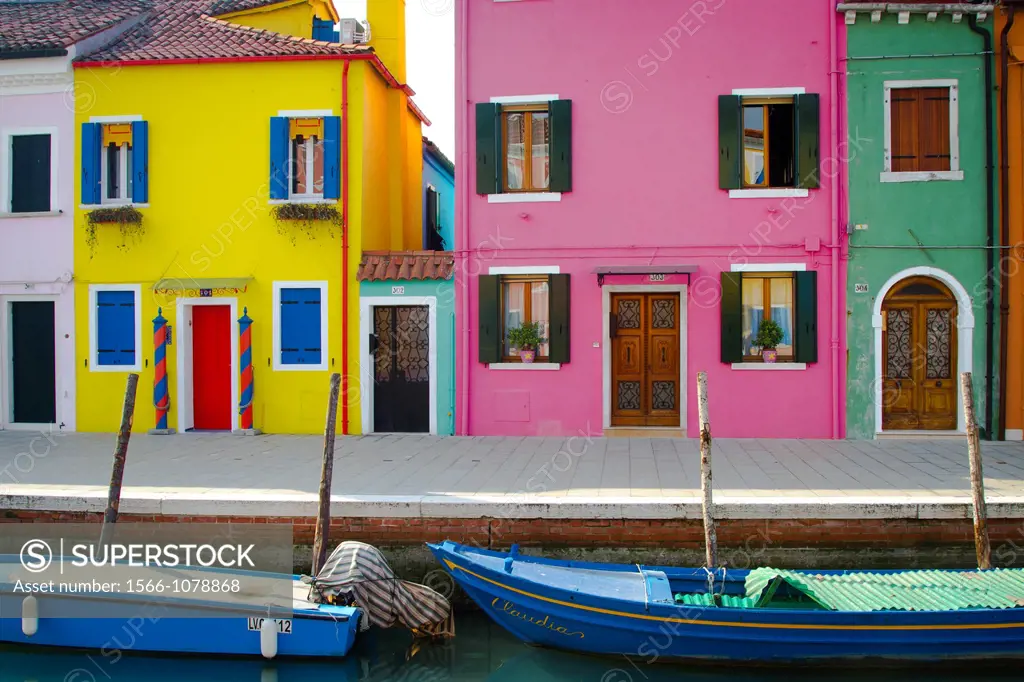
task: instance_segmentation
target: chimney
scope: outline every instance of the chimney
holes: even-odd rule
[[[367,19],[370,26],[371,36],[370,44],[386,67],[402,85],[406,82],[406,0],[367,0]]]

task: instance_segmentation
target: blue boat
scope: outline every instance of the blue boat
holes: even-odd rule
[[[988,661],[1024,658],[1024,570],[948,571],[789,571],[766,568],[713,573],[700,569],[574,562],[523,556],[514,545],[510,552],[493,551],[447,542],[428,546],[457,583],[495,621],[525,643],[588,654],[617,655],[647,661],[680,660],[727,663],[786,663]]]
[[[281,590],[269,587],[291,584],[291,594],[286,596],[287,603],[254,595],[241,595],[233,599],[228,595],[206,594],[189,598],[150,593],[144,594],[115,591],[91,591],[79,593],[22,593],[15,590],[20,564],[18,556],[0,555],[0,642],[29,645],[78,648],[98,650],[98,658],[109,660],[126,652],[178,653],[216,655],[344,657],[354,644],[362,611],[358,608],[309,601],[310,586],[298,576],[219,569],[189,568],[176,574],[223,581],[242,576],[249,586],[268,585],[267,595]]]

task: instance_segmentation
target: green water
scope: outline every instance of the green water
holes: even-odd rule
[[[904,671],[788,670],[775,671],[698,668],[670,665],[636,665],[621,658],[595,658],[531,648],[518,642],[481,614],[471,613],[457,617],[457,637],[449,642],[412,648],[408,634],[398,631],[372,632],[362,638],[350,657],[333,663],[152,657],[139,655],[125,656],[114,663],[95,652],[38,652],[17,648],[0,648],[0,682],[457,682],[781,682],[794,679],[863,682],[908,682],[921,680],[955,682],[1022,679],[1021,668],[980,672],[973,670]]]

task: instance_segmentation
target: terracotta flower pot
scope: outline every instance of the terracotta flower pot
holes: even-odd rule
[[[531,349],[522,349],[518,352],[523,363],[533,363],[535,359],[536,350]]]
[[[775,363],[777,358],[777,349],[766,349],[762,351],[762,356],[765,363]]]

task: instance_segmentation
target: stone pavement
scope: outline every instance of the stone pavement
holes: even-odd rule
[[[353,517],[542,518],[699,518],[699,445],[695,439],[597,438],[378,436],[338,437],[334,471],[332,515]],[[855,441],[722,439],[714,441],[713,462],[716,515],[722,518],[968,518],[970,514],[966,441],[957,439]],[[121,508],[123,513],[220,516],[315,516],[322,444],[318,436],[198,434],[155,436],[137,434],[131,438]],[[76,434],[0,431],[0,510],[101,511],[105,505],[114,439],[111,434]],[[1024,518],[1024,444],[1009,442],[983,443],[987,496],[991,518]]]

